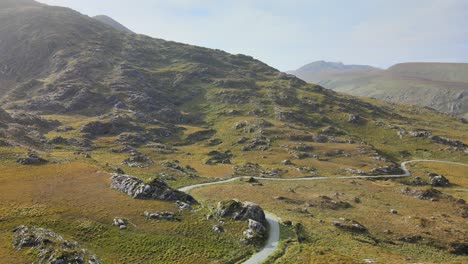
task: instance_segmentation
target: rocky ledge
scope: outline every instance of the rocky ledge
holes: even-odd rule
[[[150,182],[146,183],[142,180],[136,177],[127,175],[113,174],[111,178],[111,188],[115,189],[121,192],[125,193],[133,198],[138,199],[152,199],[168,201],[182,201],[191,204],[197,203],[197,201],[191,196],[183,192],[173,189],[167,185],[164,181],[157,179],[153,180]]]
[[[28,227],[23,225],[17,227],[13,230],[14,234],[12,243],[16,250],[21,250],[25,248],[32,248],[38,259],[38,263],[51,263],[55,264],[66,263],[85,264],[83,263],[92,264],[100,264],[100,262],[96,256],[89,253],[89,251],[83,248],[76,242],[66,240],[61,236],[48,229],[32,227]]]

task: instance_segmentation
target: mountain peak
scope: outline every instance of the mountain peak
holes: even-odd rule
[[[298,72],[317,73],[326,71],[335,70],[342,70],[363,69],[374,69],[374,67],[366,65],[347,65],[341,62],[332,62],[321,60],[320,61],[316,61],[303,66],[297,70],[295,71]]]
[[[129,29],[112,18],[108,16],[104,15],[99,15],[92,17],[96,20],[97,20],[122,32],[129,33],[135,33]]]

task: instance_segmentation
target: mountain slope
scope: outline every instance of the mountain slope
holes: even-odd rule
[[[126,27],[110,17],[109,17],[105,15],[97,15],[99,16],[94,16],[93,18],[101,22],[118,30],[122,32],[129,33],[133,33],[130,29],[126,28]]]
[[[360,96],[367,96],[390,101],[414,104],[433,108],[437,110],[462,116],[468,114],[468,103],[466,95],[468,91],[468,64],[458,63],[402,63],[391,67],[387,70],[366,70],[360,69],[356,70],[340,69],[330,71],[312,72],[301,70],[291,72],[295,75],[307,81],[317,83],[331,89],[338,91]]]
[[[247,223],[223,217],[213,211],[222,195],[232,199],[248,194],[260,197],[248,197],[286,220],[283,230],[289,240],[285,255],[306,261],[312,251],[296,250],[300,248],[314,248],[318,242],[326,254],[314,253],[317,263],[341,262],[345,263],[362,262],[362,254],[378,255],[397,263],[408,256],[428,263],[434,254],[447,263],[457,263],[460,258],[449,252],[458,238],[440,231],[433,234],[427,244],[401,247],[399,238],[411,235],[416,223],[405,225],[398,221],[417,218],[388,214],[397,237],[382,231],[386,228],[368,219],[360,219],[371,231],[354,233],[331,225],[335,218],[380,215],[394,205],[427,215],[421,201],[415,203],[395,189],[406,186],[398,182],[351,180],[341,183],[346,186],[338,194],[334,184],[305,185],[300,181],[292,183],[275,182],[273,191],[259,180],[233,182],[229,192],[216,191],[196,199],[204,206],[188,206],[160,200],[139,200],[110,189],[110,173],[134,175],[139,187],[156,182],[164,181],[173,188],[242,176],[285,178],[346,175],[385,175],[402,173],[397,164],[406,159],[429,158],[467,162],[468,125],[452,117],[428,109],[398,105],[372,99],[360,99],[328,90],[277,70],[251,57],[121,32],[70,9],[27,3],[0,9],[0,106],[0,136],[0,211],[2,216],[0,225],[0,256],[7,262],[34,262],[32,251],[13,251],[11,229],[24,224],[51,229],[96,254],[103,263],[232,263],[247,259],[260,244],[243,243]],[[458,229],[463,219],[458,214],[463,208],[450,199],[434,203],[430,213],[451,215],[452,223],[436,222],[437,230]],[[143,217],[157,211],[154,215],[175,215],[174,221],[158,220]],[[33,166],[23,165],[25,160],[36,160],[40,157],[40,163]],[[115,219],[129,223],[124,228],[113,226]],[[455,189],[465,184],[456,182]],[[384,245],[374,241],[390,241]]]

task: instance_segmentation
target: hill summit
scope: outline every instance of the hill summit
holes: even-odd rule
[[[133,33],[133,31],[132,31],[112,18],[108,16],[104,15],[97,15],[99,16],[94,16],[93,18],[101,22],[118,30],[122,32],[129,33]]]

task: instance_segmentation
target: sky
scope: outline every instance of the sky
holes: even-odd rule
[[[153,37],[223,50],[232,53],[250,55],[284,71],[296,69],[303,65],[317,60],[338,61],[348,64],[364,64],[385,68],[400,62],[468,62],[468,0],[228,0],[55,0],[38,0],[46,4],[70,7],[84,14],[91,16],[104,14],[113,18],[135,32]]]

